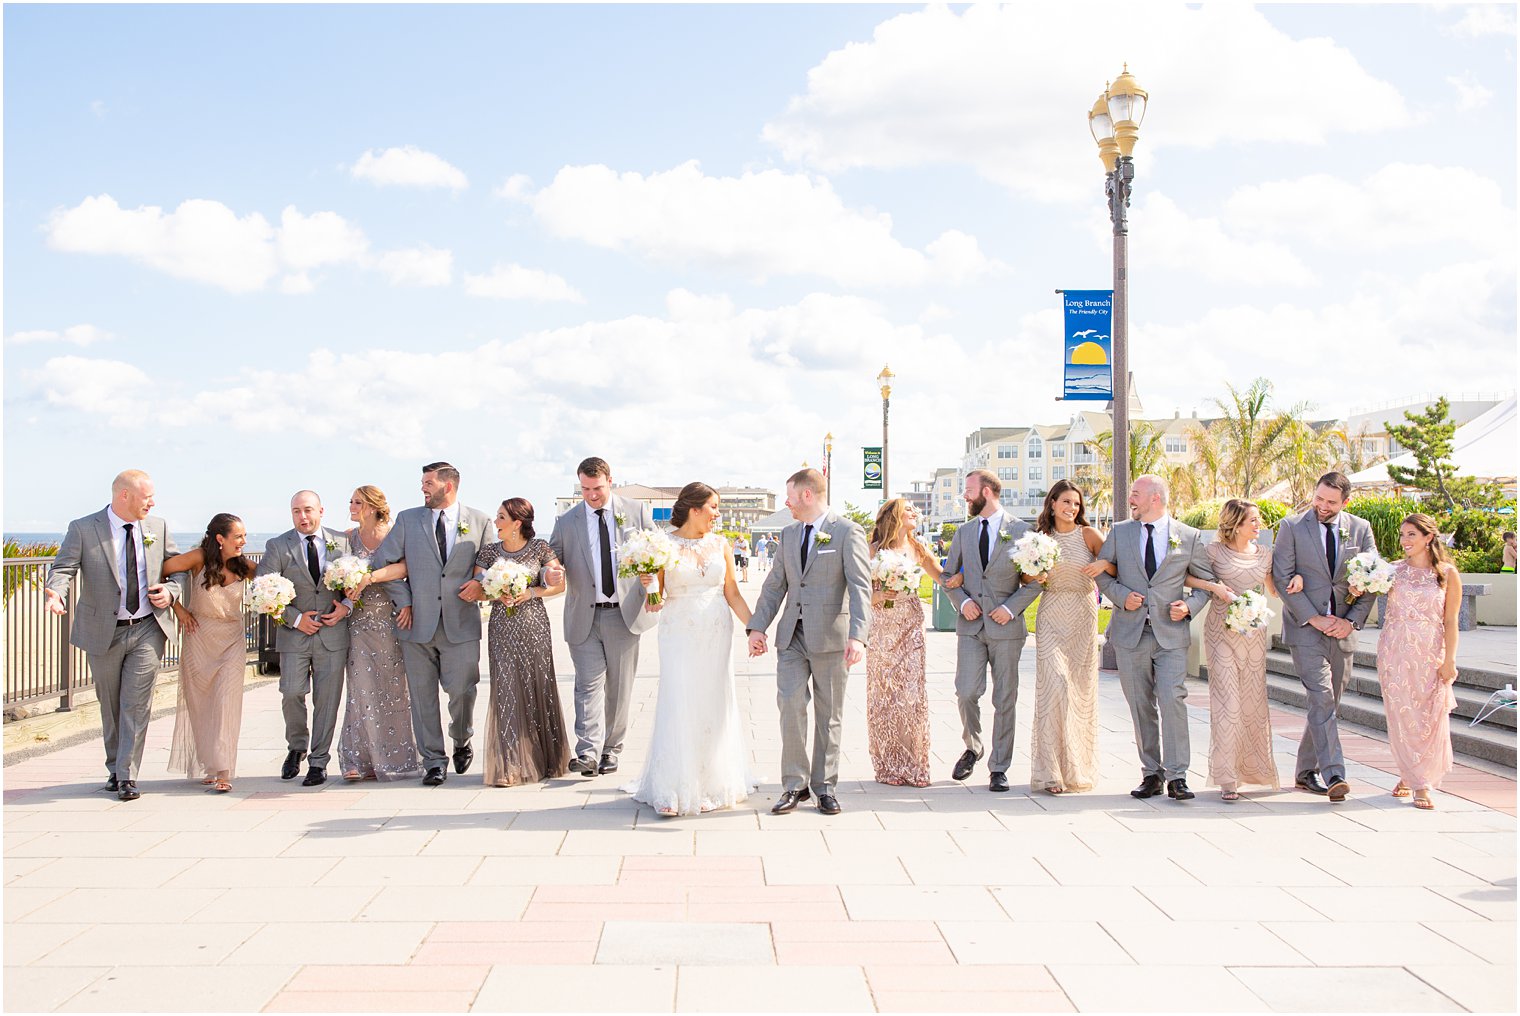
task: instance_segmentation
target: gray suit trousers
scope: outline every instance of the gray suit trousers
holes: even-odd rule
[[[807,652],[799,623],[790,643],[778,652],[777,701],[780,714],[782,790],[800,790],[810,786],[815,795],[834,794],[838,781],[841,733],[848,675],[843,652]],[[809,699],[814,700],[814,734],[811,761],[806,747]]]
[[[329,763],[331,745],[336,730],[339,707],[343,697],[344,676],[348,653],[347,649],[328,650],[317,638],[310,638],[305,649],[281,652],[279,684],[288,750],[307,753],[310,766],[325,769]],[[309,727],[306,702],[308,690],[312,698]]]
[[[576,757],[594,759],[600,754],[617,756],[621,753],[628,725],[634,680],[638,665],[640,636],[631,633],[619,610],[594,610],[590,634],[584,642],[568,645],[576,678],[574,682]]]
[[[410,700],[413,729],[424,769],[443,765],[447,760],[440,711],[440,686],[448,698],[449,735],[456,747],[469,743],[473,733],[473,715],[480,675],[480,640],[450,643],[440,622],[431,640],[425,643],[401,642]]]
[[[1129,705],[1143,776],[1163,775],[1166,780],[1185,779],[1190,763],[1190,738],[1185,702],[1187,691],[1185,683],[1187,648],[1165,649],[1159,646],[1148,625],[1135,649],[1115,648],[1122,690]]]
[[[1018,694],[1018,670],[1024,639],[991,639],[980,633],[958,635],[955,688],[966,748],[981,758],[984,754],[980,700],[987,687],[989,664],[992,676],[993,731],[991,756],[988,760],[989,772],[1009,772],[1014,751],[1016,706]]]
[[[1352,664],[1352,652],[1342,648],[1338,640],[1319,634],[1314,644],[1289,646],[1294,667],[1308,695],[1306,727],[1300,741],[1295,771],[1295,779],[1317,770],[1326,781],[1345,777],[1345,765],[1338,731],[1337,708],[1341,700],[1346,674]]]
[[[86,656],[99,701],[107,770],[121,780],[137,780],[145,748],[145,735],[151,719],[154,684],[167,639],[159,625],[151,619],[140,624],[117,628],[107,652]]]

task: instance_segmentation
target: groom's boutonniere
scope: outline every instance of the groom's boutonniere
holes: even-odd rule
[[[456,533],[461,536],[469,535],[470,531],[470,527],[466,522],[462,521],[456,526]]]
[[[1169,547],[1175,549],[1180,547],[1181,543],[1180,537],[1175,534],[1171,534],[1169,537],[1168,542]]]
[[[1007,543],[1012,541],[1013,537],[1009,532],[1001,530],[1000,529],[998,537],[1000,542]]]
[[[614,513],[614,520],[618,527],[624,527],[627,523],[626,515],[622,513]]]
[[[151,547],[157,542],[156,538],[153,534],[145,532],[142,537],[142,541],[145,548]]]
[[[326,550],[330,553],[336,553],[339,549],[339,545],[336,540],[328,537],[325,541]]]
[[[1348,523],[1342,522],[1339,527],[1338,531],[1340,539],[1343,540],[1349,539],[1350,533],[1350,529]]]
[[[828,533],[820,531],[814,533],[813,539],[815,544],[820,546],[825,545],[831,542],[832,536]]]

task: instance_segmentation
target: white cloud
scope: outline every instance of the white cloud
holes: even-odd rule
[[[950,230],[919,252],[894,239],[890,214],[847,208],[826,178],[769,170],[745,173],[739,177],[706,176],[695,160],[666,171],[653,173],[617,172],[603,165],[564,166],[549,185],[532,194],[523,178],[515,177],[497,192],[527,203],[550,232],[608,249],[632,252],[658,263],[723,267],[760,279],[778,275],[817,275],[845,285],[884,286],[932,281],[961,282],[1004,268],[983,255],[974,237]]]
[[[531,179],[523,174],[514,174],[492,191],[494,196],[511,200],[520,200],[526,198],[530,192],[532,187]]]
[[[97,99],[91,102],[89,107],[93,115],[99,118],[104,118],[107,112],[107,105],[103,100]]]
[[[872,40],[834,51],[808,73],[807,91],[764,128],[763,136],[789,158],[828,171],[864,166],[896,167],[943,163],[969,164],[990,180],[1042,199],[1087,200],[1100,169],[1085,119],[1094,99],[1125,59],[1152,99],[1139,144],[1145,149],[1213,146],[1226,143],[1321,144],[1334,134],[1375,132],[1409,125],[1414,119],[1397,88],[1367,72],[1350,52],[1324,37],[1293,39],[1245,4],[1110,3],[975,5],[959,13],[941,5],[891,18],[876,27]],[[1292,68],[1291,73],[1268,73],[1267,68]]]
[[[1459,37],[1474,38],[1490,35],[1516,35],[1515,11],[1513,4],[1483,4],[1468,6],[1459,20],[1443,29],[1444,33]]]
[[[112,425],[134,428],[142,427],[148,422],[145,407],[158,404],[160,395],[148,375],[135,365],[126,362],[69,355],[48,359],[40,369],[24,372],[24,376],[33,388],[48,404],[72,413],[105,416]]]
[[[425,188],[447,188],[457,192],[468,188],[468,182],[464,173],[436,154],[409,145],[377,151],[372,149],[363,153],[350,172],[355,179],[366,179],[378,186],[407,186]]]
[[[544,302],[585,302],[583,296],[563,278],[552,273],[515,264],[495,265],[490,272],[482,275],[466,274],[464,278],[464,289],[470,295],[488,298],[530,300]]]
[[[1468,168],[1394,163],[1384,167],[1362,181],[1347,181],[1324,173],[1239,188],[1226,202],[1225,219],[1238,231],[1276,237],[1302,239],[1332,250],[1355,252],[1428,247],[1447,242],[1481,254],[1514,254],[1515,218],[1497,182]]]
[[[74,344],[82,347],[115,339],[114,334],[91,324],[79,324],[59,330],[44,329],[38,330],[19,331],[8,336],[6,341],[12,344],[22,344],[52,342],[61,342]]]
[[[449,285],[452,280],[453,258],[452,252],[446,249],[437,249],[425,244],[416,248],[400,249],[386,252],[377,259],[376,266],[395,285],[427,287]]]
[[[283,210],[277,240],[279,256],[283,264],[298,271],[334,264],[359,262],[364,256],[369,245],[363,231],[332,212],[318,212],[308,216],[302,214],[292,205]]]
[[[1464,112],[1479,109],[1486,105],[1493,96],[1493,92],[1481,84],[1470,70],[1459,76],[1449,76],[1445,79],[1457,92],[1456,109]]]
[[[1314,284],[1314,275],[1284,244],[1272,240],[1246,239],[1227,230],[1216,217],[1191,217],[1167,196],[1152,191],[1130,215],[1137,226],[1130,239],[1132,254],[1138,264],[1195,272],[1212,281],[1267,286],[1304,286]],[[1112,241],[1111,224],[1106,209],[1092,211],[1094,231],[1106,248]]]

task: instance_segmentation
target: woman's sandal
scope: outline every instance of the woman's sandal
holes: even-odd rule
[[[229,780],[225,778],[217,778],[212,783],[212,789],[219,793],[223,793],[230,792],[233,788]]]
[[[1413,800],[1414,807],[1421,810],[1434,810],[1434,802],[1427,796],[1422,797],[1416,796]]]
[[[1411,790],[1403,781],[1399,781],[1391,791],[1391,796],[1398,798],[1406,798],[1411,796]]]
[[[1058,796],[1064,793],[1063,787],[1055,786],[1050,786],[1045,788],[1045,792],[1053,796]]]
[[[212,786],[216,782],[214,777],[208,777],[200,781],[201,786]]]
[[[1234,791],[1223,791],[1220,796],[1220,800],[1227,803],[1235,803],[1241,800],[1241,793]]]

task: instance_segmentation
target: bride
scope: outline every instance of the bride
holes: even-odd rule
[[[665,816],[696,814],[730,806],[743,801],[756,784],[750,780],[741,730],[732,659],[733,621],[730,612],[747,625],[751,613],[735,582],[732,551],[723,535],[713,531],[719,516],[719,496],[711,487],[696,481],[682,488],[671,515],[678,560],[658,576],[665,603],[645,608],[664,611],[659,630],[660,677],[654,727],[645,769],[638,782],[623,788]]]

